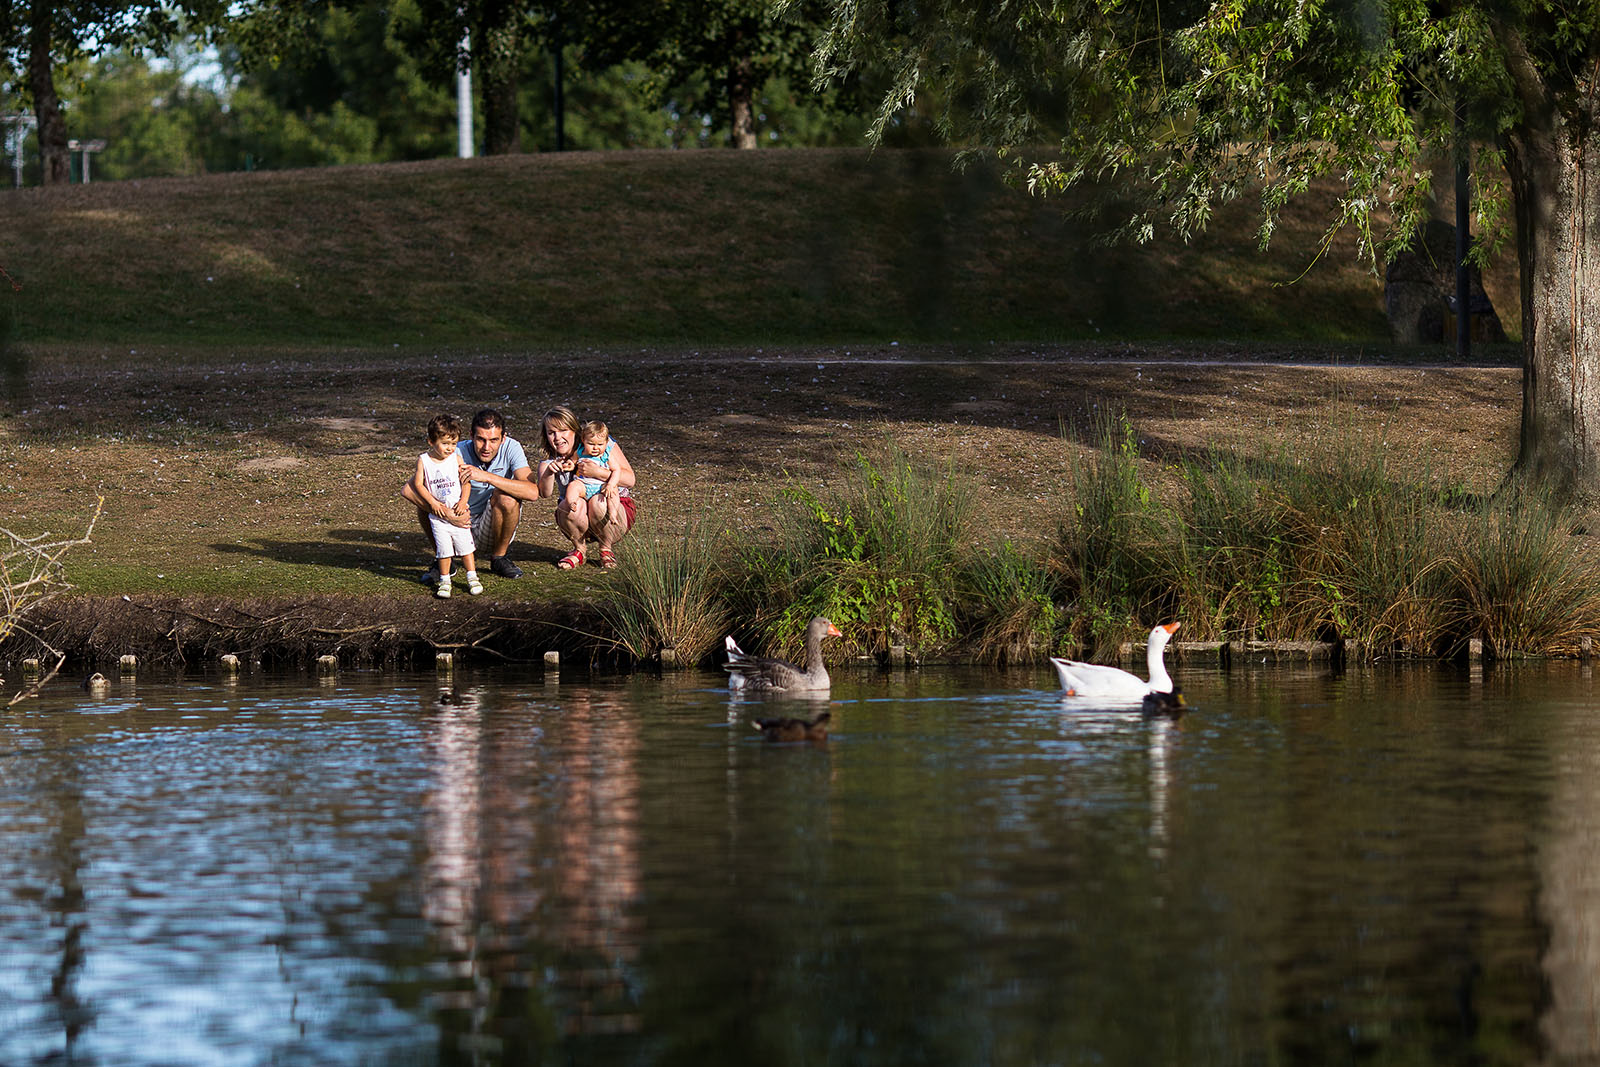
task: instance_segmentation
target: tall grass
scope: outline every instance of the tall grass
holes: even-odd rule
[[[826,499],[799,485],[787,488],[777,509],[777,544],[748,549],[744,556],[745,580],[736,598],[752,635],[780,655],[797,655],[810,617],[826,615],[846,635],[835,647],[843,652],[876,653],[902,641],[923,648],[946,645],[955,637],[958,570],[968,531],[972,493],[950,474],[917,462],[891,443],[877,460],[858,455],[858,475],[844,491]]]
[[[1144,618],[1171,612],[1176,599],[1170,581],[1171,517],[1139,474],[1137,436],[1125,415],[1107,413],[1097,418],[1092,429],[1098,448],[1089,452],[1072,468],[1073,501],[1048,552],[1050,567],[1057,573],[1066,611],[1065,638],[1076,648],[1103,651],[1139,631]]]
[[[1084,457],[1074,475],[1074,501],[1055,541],[1046,551],[1060,577],[1064,617],[1057,630],[1065,641],[1093,654],[1163,618],[1178,617],[1193,638],[1291,640],[1345,638],[1375,653],[1436,654],[1458,648],[1470,637],[1483,637],[1499,654],[1573,651],[1600,632],[1600,555],[1590,540],[1571,534],[1572,520],[1554,500],[1524,490],[1506,491],[1466,515],[1454,504],[1462,494],[1442,488],[1425,474],[1397,474],[1386,445],[1348,436],[1306,440],[1297,451],[1255,455],[1215,453],[1183,462],[1181,489],[1164,503],[1142,476],[1136,436],[1125,418],[1110,416],[1097,424],[1098,448]]]
[[[1460,530],[1451,575],[1452,594],[1467,634],[1481,636],[1495,653],[1532,652],[1578,652],[1584,640],[1600,636],[1600,555],[1592,541],[1572,534],[1573,515],[1548,495],[1515,483],[1503,491],[1498,501],[1481,504]]]
[[[639,661],[653,659],[665,649],[672,649],[679,664],[692,665],[709,656],[728,631],[729,610],[723,592],[725,577],[719,572],[717,562],[725,553],[725,536],[713,526],[700,525],[679,539],[630,539],[627,552],[622,553],[600,608],[617,646]]]

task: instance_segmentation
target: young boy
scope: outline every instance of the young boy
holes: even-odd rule
[[[468,500],[462,489],[469,477],[457,447],[461,431],[460,422],[453,416],[444,413],[431,419],[427,430],[429,450],[419,456],[413,487],[419,498],[431,506],[439,504],[463,519],[468,515]],[[451,573],[454,557],[461,556],[469,595],[477,596],[484,591],[475,569],[475,546],[472,528],[454,525],[434,512],[429,517],[441,577],[434,594],[439,598],[450,598],[452,584]]]
[[[591,477],[572,477],[566,488],[568,505],[574,505],[604,492],[609,500],[615,497],[621,473],[620,468],[612,462],[612,443],[607,424],[598,420],[582,423],[579,434],[582,446],[572,465],[586,459],[596,461],[608,467],[610,472],[604,480]]]

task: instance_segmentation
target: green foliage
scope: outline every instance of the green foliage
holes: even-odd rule
[[[839,646],[844,651],[878,652],[902,641],[921,648],[946,645],[955,634],[958,565],[965,540],[970,494],[948,473],[940,474],[914,462],[899,449],[889,445],[881,462],[859,455],[857,476],[837,498],[825,500],[801,485],[785,489],[780,507],[778,544],[748,549],[744,560],[748,577],[741,600],[769,645],[788,655],[797,654],[809,618],[821,614],[833,621],[846,635]]]
[[[1028,0],[1006,5],[1003,17],[987,6],[944,0],[910,6],[891,0],[838,0],[818,51],[820,75],[837,79],[886,68],[892,78],[870,132],[882,137],[896,116],[930,94],[942,103],[938,127],[955,144],[987,146],[1017,157],[1019,176],[1041,193],[1112,179],[1122,236],[1146,242],[1163,226],[1186,239],[1207,227],[1219,206],[1253,192],[1260,197],[1260,241],[1272,238],[1287,203],[1324,176],[1345,185],[1329,229],[1354,228],[1369,256],[1404,245],[1430,206],[1433,168],[1452,157],[1458,104],[1473,142],[1496,146],[1526,116],[1531,86],[1575,104],[1581,86],[1574,72],[1593,68],[1595,7],[1550,0],[1511,5],[1485,0],[1443,5],[1417,0],[1381,0],[1368,4],[1295,4],[1261,0],[1146,5],[1095,0]],[[1503,216],[1504,198],[1494,185],[1479,189],[1480,230]],[[1500,157],[1490,156],[1478,171],[1492,176]],[[1511,75],[1518,63],[1527,63],[1520,82]],[[1522,129],[1538,138],[1537,118]]]

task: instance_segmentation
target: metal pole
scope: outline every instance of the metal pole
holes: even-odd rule
[[[464,159],[472,158],[474,154],[472,93],[470,66],[471,52],[471,39],[469,30],[462,38],[457,66],[458,157]]]
[[[1458,358],[1465,359],[1470,356],[1471,340],[1471,294],[1469,266],[1467,260],[1470,243],[1469,180],[1469,145],[1466,137],[1463,111],[1459,99],[1455,114],[1456,166],[1455,180],[1456,246],[1456,289],[1457,323],[1456,352]]]
[[[558,35],[554,45],[554,100],[555,122],[555,150],[560,152],[565,150],[564,111],[564,60],[562,44]]]

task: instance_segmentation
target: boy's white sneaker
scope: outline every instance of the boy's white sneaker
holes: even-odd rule
[[[445,599],[450,598],[452,594],[451,589],[451,582],[449,578],[444,578],[438,584],[435,589],[435,594],[436,598]]]
[[[476,596],[483,594],[484,588],[480,580],[475,576],[470,576],[467,580],[467,587],[469,595]]]

